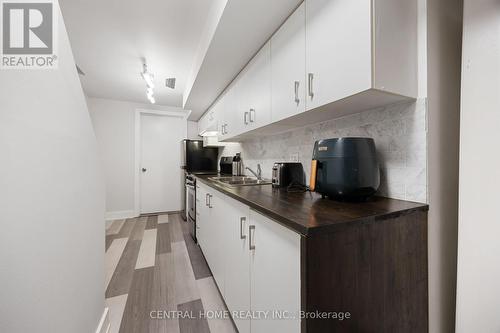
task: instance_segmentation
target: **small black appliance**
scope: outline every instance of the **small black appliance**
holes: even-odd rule
[[[286,188],[292,184],[299,185],[305,185],[305,177],[303,167],[300,162],[277,162],[273,164],[272,175],[272,186],[275,188]]]
[[[220,174],[225,175],[232,175],[232,170],[233,158],[232,156],[228,157],[226,157],[222,156],[219,164],[220,166]]]
[[[373,138],[342,137],[337,138],[315,141],[311,167],[310,189],[330,198],[349,201],[358,201],[363,200],[374,194],[377,190],[380,184],[380,174],[375,145]]]

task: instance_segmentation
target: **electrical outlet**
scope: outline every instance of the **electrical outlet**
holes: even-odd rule
[[[295,153],[291,153],[289,157],[290,161],[293,162],[299,162],[299,153],[297,152]]]

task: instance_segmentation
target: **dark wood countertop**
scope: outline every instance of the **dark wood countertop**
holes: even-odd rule
[[[196,175],[197,179],[203,183],[247,205],[266,216],[305,236],[318,233],[331,232],[347,226],[353,223],[366,223],[404,215],[417,210],[428,211],[428,205],[424,204],[375,196],[364,202],[341,202],[322,198],[319,194],[310,192],[298,193],[289,193],[285,190],[273,189],[271,185],[229,187],[210,180],[214,176]]]

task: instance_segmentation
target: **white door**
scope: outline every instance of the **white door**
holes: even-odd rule
[[[182,182],[180,164],[181,166],[181,141],[186,137],[187,127],[185,118],[170,116],[153,114],[141,113],[140,122],[140,208],[140,213],[149,213],[173,211],[181,211]]]
[[[273,122],[286,118],[301,112],[305,111],[305,70],[305,5],[303,2],[281,27],[271,39],[272,99],[272,109],[271,113]]]
[[[371,84],[371,0],[361,0],[357,1],[347,0],[307,0],[306,5],[306,71],[308,75],[307,100],[306,109],[309,110],[352,95],[370,88]]]
[[[264,311],[271,310],[286,311],[289,316],[299,313],[301,307],[300,258],[300,235],[284,227],[262,215],[250,209],[250,224],[254,229],[249,231],[249,239],[250,245],[256,247],[250,252],[251,270],[251,311]],[[251,321],[251,333],[285,332],[290,333],[301,333],[300,319],[277,320],[272,318]]]

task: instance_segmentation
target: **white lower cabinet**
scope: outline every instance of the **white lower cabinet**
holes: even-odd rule
[[[301,307],[300,300],[301,289],[300,272],[300,235],[282,226],[278,223],[252,210],[247,206],[201,183],[198,189],[200,200],[197,204],[199,233],[198,241],[230,312],[239,314],[233,317],[239,333],[300,332],[300,318],[289,318],[298,315]],[[251,312],[261,314],[260,318],[244,318]]]
[[[270,319],[252,320],[251,325],[251,333],[277,332],[299,333],[301,327],[299,317],[293,319],[289,316],[298,316],[301,308],[300,259],[300,235],[284,227],[251,209],[250,214],[250,229],[249,239],[250,245],[253,249],[250,253],[251,291],[251,311],[269,311]],[[282,320],[278,316],[285,316]],[[276,315],[271,315],[274,310]]]

